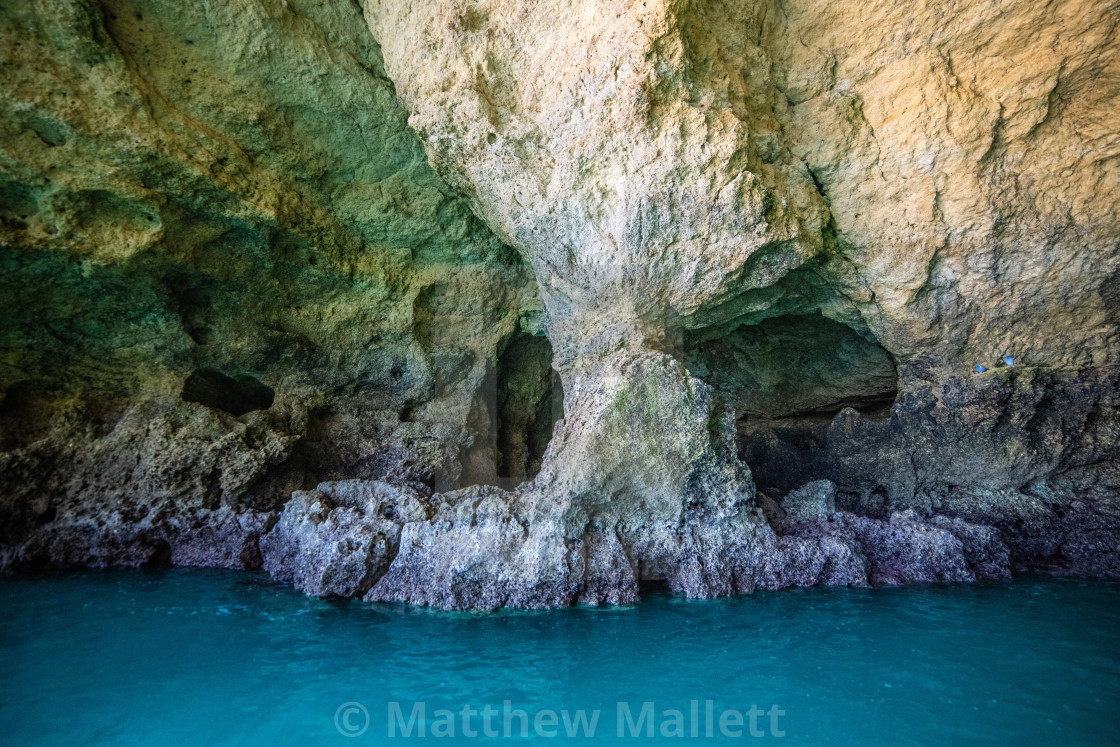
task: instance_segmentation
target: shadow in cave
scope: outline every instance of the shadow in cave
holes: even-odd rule
[[[215,369],[203,368],[191,373],[185,381],[181,396],[184,401],[202,404],[213,409],[220,410],[234,416],[240,416],[252,411],[270,409],[274,400],[274,390],[252,376],[244,375],[233,377]]]
[[[500,353],[498,361],[496,402],[497,438],[497,473],[500,486],[508,490],[535,477],[540,469],[543,456],[551,439],[554,425],[563,415],[563,390],[559,375],[552,368],[553,350],[548,338],[518,331],[509,339]]]
[[[829,427],[837,416],[849,408],[866,421],[887,421],[898,390],[898,373],[893,358],[866,329],[857,330],[818,314],[777,316],[755,325],[743,325],[730,334],[696,344],[688,353],[689,367],[715,388],[718,396],[736,409],[738,455],[750,467],[757,487],[763,492],[781,495],[809,481],[829,477],[827,442]]]

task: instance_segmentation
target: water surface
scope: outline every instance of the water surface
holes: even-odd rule
[[[478,737],[464,735],[462,708],[494,707],[489,725],[503,735],[504,711],[525,710],[531,742],[566,741],[562,717],[600,712],[593,737],[577,736],[580,743],[702,742],[711,708],[714,741],[862,744],[1120,744],[1120,583],[1031,578],[995,584],[917,586],[894,589],[804,589],[761,593],[728,600],[690,601],[662,593],[625,608],[559,610],[541,613],[449,614],[399,606],[313,600],[260,574],[174,568],[161,571],[97,571],[0,581],[0,740],[10,744],[352,744],[418,741],[419,717],[410,738],[389,738],[390,703],[397,703],[405,720],[423,703],[427,743],[486,742],[481,714],[465,719]],[[724,737],[717,718],[735,709],[746,722],[740,739]],[[619,703],[637,720],[646,701],[652,714],[633,739]],[[751,707],[764,714],[779,709],[775,730],[768,715],[757,717],[758,738],[748,733]],[[440,709],[455,710],[455,738],[431,737],[449,722]],[[678,725],[676,711],[684,718],[685,739],[671,737]],[[556,713],[558,737],[552,739],[546,712]],[[520,716],[509,718],[512,736],[521,736]],[[542,732],[530,721],[544,712]]]

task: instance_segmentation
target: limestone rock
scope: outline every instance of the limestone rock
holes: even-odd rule
[[[772,561],[777,578],[774,588],[783,588],[789,586],[812,586],[816,585],[865,587],[869,585],[869,564],[863,549],[855,535],[844,527],[826,521],[800,524],[795,531],[783,531],[778,541],[778,549]]]
[[[297,491],[285,506],[276,524],[260,541],[263,568],[278,580],[291,580],[300,591],[316,596],[362,596],[383,575],[396,553],[403,525],[427,519],[430,513],[422,495],[413,489],[377,481],[353,480],[321,484],[314,491]]]
[[[775,84],[785,93],[780,116],[790,149],[803,160],[819,184],[835,225],[837,249],[854,270],[849,279],[866,301],[861,310],[877,338],[901,363],[965,372],[978,362],[991,370],[1005,353],[1012,353],[1018,365],[1066,371],[1117,365],[1116,327],[1110,292],[1120,260],[1114,239],[1120,231],[1117,124],[1108,112],[1120,89],[1117,18],[1108,6],[1086,1],[943,4],[798,0],[775,6],[760,28],[772,61]],[[725,19],[742,13],[735,3],[721,3]]]
[[[534,267],[572,416],[557,432],[536,483],[565,505],[604,507],[585,485],[598,486],[604,472],[633,488],[625,493],[607,489],[609,511],[625,517],[634,503],[669,521],[679,514],[662,465],[675,463],[674,432],[626,428],[638,448],[624,466],[605,458],[614,448],[590,435],[603,421],[583,418],[605,362],[624,349],[670,356],[710,386],[712,402],[741,415],[742,454],[767,489],[781,493],[822,477],[835,483],[845,508],[862,516],[851,525],[876,581],[973,579],[964,548],[983,575],[1006,573],[1001,541],[1017,556],[1054,557],[1063,533],[1046,509],[1020,532],[1019,506],[987,514],[956,510],[953,497],[1064,479],[1066,471],[1110,473],[1117,460],[1116,325],[1109,288],[1118,266],[1115,137],[1104,103],[1117,93],[1114,76],[1097,76],[1117,58],[1113,17],[1078,0],[1055,6],[953,8],[949,25],[941,6],[844,5],[653,1],[646,3],[405,2],[368,0],[366,17],[386,56],[386,66],[437,171]],[[794,496],[782,521],[818,523],[827,503]],[[931,509],[941,504],[965,539],[906,510]],[[1041,24],[1054,42],[1036,59],[1022,51],[1034,42],[1026,30]],[[728,493],[709,483],[694,493],[701,513]],[[658,410],[688,412],[670,399],[688,394],[661,388]],[[620,390],[642,397],[643,374],[627,372]],[[1073,46],[1059,29],[1082,28],[1086,42]],[[999,367],[1010,352],[1017,367]]]
[[[709,387],[691,377],[679,362],[661,352],[624,350],[580,372],[565,393],[568,406],[536,479],[511,492],[490,488],[473,488],[441,495],[443,503],[430,523],[404,527],[400,554],[369,598],[402,600],[448,607],[539,606],[634,599],[639,579],[658,579],[691,596],[710,596],[753,588],[764,551],[753,542],[755,533],[773,534],[753,513],[749,471],[734,458],[733,430],[725,414],[713,407]]]
[[[1085,574],[1120,575],[1120,139],[1112,102],[1120,98],[1120,21],[1109,5],[1080,0],[940,3],[702,0],[346,0],[185,4],[162,0],[65,0],[0,7],[0,351],[0,568],[161,562],[268,567],[312,593],[403,600],[452,608],[628,602],[647,579],[697,597],[795,585],[969,580],[1038,567]]]
[[[582,549],[572,547],[562,523],[555,517],[531,517],[537,507],[518,500],[521,496],[490,488],[472,488],[443,496],[444,501],[431,522],[407,525],[402,532],[399,554],[387,573],[366,599],[406,601],[451,609],[477,608],[492,609],[503,606],[542,607],[571,605],[586,592],[596,593],[586,587],[584,576],[586,569]],[[630,601],[618,595],[616,601]]]
[[[962,542],[950,532],[919,520],[912,511],[893,514],[888,521],[856,520],[854,528],[859,542],[868,554],[871,582],[882,584],[894,584],[936,581],[975,581],[975,574],[969,569]]]
[[[733,39],[742,69],[723,71],[725,49],[707,26],[703,9],[676,2],[629,3],[503,2],[484,0],[459,3],[370,0],[366,16],[385,53],[387,68],[436,169],[469,199],[490,227],[528,257],[544,295],[549,329],[561,372],[622,345],[646,344],[663,349],[679,343],[680,330],[734,317],[745,304],[756,312],[773,305],[779,296],[770,286],[822,250],[827,211],[805,165],[780,144],[781,125],[773,112],[779,89],[765,81],[767,60],[748,32],[762,12],[745,12]],[[737,88],[746,76],[757,76],[761,88],[744,97]]]
[[[999,531],[991,526],[971,524],[958,518],[950,518],[938,515],[931,518],[929,523],[950,532],[961,541],[964,554],[969,567],[977,578],[984,579],[1010,577],[1011,571],[1010,552]]]
[[[63,0],[47,6],[15,2],[0,9],[0,271],[0,546],[14,546],[79,505],[115,507],[123,517],[164,506],[166,511],[278,509],[292,492],[330,479],[375,478],[424,482],[441,490],[495,478],[498,423],[486,403],[495,401],[495,350],[541,307],[529,270],[432,171],[383,70],[379,49],[353,3],[239,1],[210,7],[155,0]]]
[[[167,501],[158,501],[138,509],[111,505],[83,505],[52,516],[24,536],[20,542],[11,544],[0,550],[0,563],[5,569],[28,571],[77,567],[127,567],[175,565],[257,570],[262,564],[259,541],[275,521],[275,514],[250,510],[183,508]]]

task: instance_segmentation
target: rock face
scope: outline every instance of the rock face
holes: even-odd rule
[[[633,601],[646,580],[698,597],[793,585],[975,580],[1030,567],[1120,576],[1120,137],[1111,104],[1120,94],[1120,17],[1106,5],[1079,0],[1042,4],[667,0],[368,0],[364,3],[240,0],[215,8],[151,0],[65,0],[48,12],[21,4],[1,9],[0,240],[3,363],[0,374],[0,555],[4,568],[158,562],[264,567],[308,592],[463,608]]]
[[[404,530],[401,554],[370,597],[452,606],[535,606],[634,599],[639,579],[666,579],[673,588],[703,597],[754,586],[751,577],[742,577],[737,555],[759,553],[752,538],[767,527],[754,514],[749,470],[734,458],[734,433],[730,415],[713,407],[710,389],[669,356],[658,352],[624,350],[593,366],[581,369],[566,389],[567,410],[536,478],[512,492],[474,488],[447,495],[430,523]]]
[[[402,525],[426,521],[430,516],[424,496],[411,489],[380,482],[351,481],[320,484],[315,491],[297,491],[287,503],[276,524],[259,542],[263,566],[274,578],[292,581],[298,589],[315,596],[361,596],[384,574],[398,551]]]
[[[665,580],[674,591],[697,598],[798,585],[855,585],[961,581],[1006,577],[1012,568],[1008,550],[996,529],[938,515],[926,521],[911,510],[880,520],[841,511],[808,511],[806,506],[822,506],[837,490],[828,480],[811,483],[777,504],[763,497],[761,510],[742,505],[700,515],[690,511],[673,524],[636,516],[616,520],[603,513],[587,520],[571,507],[559,511],[541,485],[526,485],[512,494],[494,487],[474,487],[426,498],[420,494],[381,482],[348,481],[322,484],[314,491],[296,493],[272,529],[259,540],[265,569],[310,594],[420,603],[451,609],[558,606],[579,603],[623,603],[637,600],[640,581]]]
[[[48,8],[20,2],[0,8],[0,100],[0,347],[0,545],[10,550],[5,565],[137,562],[151,538],[137,515],[219,509],[277,511],[294,489],[308,489],[325,479],[386,478],[444,489],[495,479],[497,351],[514,335],[540,334],[540,305],[528,267],[487,229],[432,171],[383,71],[378,47],[353,4],[234,2],[212,8],[171,2],[66,0]],[[75,521],[136,552],[41,553]]]
[[[1077,1],[1054,7],[919,7],[719,2],[455,3],[370,0],[366,15],[433,165],[535,269],[570,413],[541,470],[596,470],[603,426],[579,421],[587,392],[576,383],[626,351],[653,351],[683,363],[713,386],[712,402],[740,413],[741,452],[767,489],[786,492],[815,477],[835,480],[839,505],[864,517],[849,528],[872,559],[872,582],[975,578],[965,559],[965,543],[976,563],[1007,571],[988,526],[1016,513],[1015,500],[976,527],[951,523],[971,514],[983,490],[1047,497],[1051,524],[1023,534],[1050,538],[1044,546],[1008,537],[1016,559],[1060,558],[1065,512],[1083,496],[1114,517],[1118,434],[1116,331],[1110,291],[1117,267],[1117,135],[1104,102],[1117,91],[1115,31],[1115,14]],[[679,429],[621,429],[644,457],[616,466],[657,517],[687,528],[696,520],[657,498],[675,461]],[[802,496],[809,487],[788,498],[796,519],[821,521],[831,502]],[[609,492],[572,496],[616,518],[629,515],[628,501]],[[715,480],[690,499],[702,513],[741,493]],[[690,395],[663,389],[655,410],[671,412]],[[437,541],[422,556],[397,560],[429,567],[440,561]],[[1038,27],[1046,28],[1047,55],[1031,56]],[[626,374],[624,388],[641,398],[642,377]],[[1104,554],[1120,551],[1114,523]],[[950,517],[927,525],[913,510]],[[716,457],[722,471],[733,469],[735,458]]]
[[[805,166],[780,144],[772,100],[778,92],[771,84],[744,100],[725,84],[714,86],[696,66],[697,56],[717,51],[691,18],[692,9],[672,3],[521,3],[398,3],[370,2],[367,16],[374,34],[382,40],[388,69],[435,166],[503,239],[522,250],[532,265],[545,301],[549,332],[561,373],[590,363],[622,346],[675,350],[683,332],[770,308],[783,294],[772,287],[822,250],[828,211]]]

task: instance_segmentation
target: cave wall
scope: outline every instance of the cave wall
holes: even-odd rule
[[[837,233],[837,251],[858,270],[865,318],[883,345],[905,363],[959,372],[979,363],[989,368],[1007,352],[1021,365],[1062,370],[1116,366],[1120,349],[1109,294],[1118,265],[1118,144],[1110,111],[1120,84],[1116,11],[1106,5],[1075,0],[1052,3],[917,3],[904,8],[888,2],[826,4],[800,1],[776,3],[761,26],[774,59],[773,73],[791,151],[806,163],[827,200]]]
[[[476,441],[494,444],[492,413],[475,403],[494,399],[492,372],[499,343],[521,325],[539,326],[540,305],[531,274],[519,256],[490,232],[431,169],[383,70],[379,48],[352,3],[243,1],[206,6],[157,1],[8,3],[0,11],[0,298],[4,310],[0,331],[0,514],[6,562],[110,562],[140,558],[168,534],[167,522],[195,511],[279,507],[293,490],[344,477],[386,478],[443,490],[477,480],[467,454]]]
[[[822,273],[860,310],[861,322],[897,362],[901,390],[888,422],[848,412],[832,423],[803,423],[791,442],[773,430],[745,445],[760,468],[781,477],[777,489],[789,489],[808,477],[830,478],[880,510],[933,503],[973,491],[1018,490],[1053,501],[1055,495],[1091,499],[1104,512],[1120,489],[1116,471],[1120,430],[1117,412],[1118,330],[1111,300],[1119,259],[1117,128],[1107,111],[1120,89],[1116,12],[1098,4],[1070,1],[1050,4],[920,3],[916,5],[785,2],[770,5],[758,28],[779,98],[774,106],[789,150],[805,163],[829,208],[833,251]],[[705,11],[717,30],[733,11],[727,4],[712,4]],[[725,64],[734,56],[735,42],[721,42]]]
[[[637,578],[661,578],[695,594],[871,577],[848,563],[874,542],[786,536],[772,503],[809,481],[830,480],[823,505],[886,522],[899,512],[976,524],[959,536],[1000,535],[1019,559],[1072,560],[1095,572],[1120,572],[1120,402],[1117,377],[1120,349],[1120,140],[1111,104],[1120,93],[1116,10],[1087,0],[933,3],[681,0],[346,2],[239,0],[215,7],[150,0],[68,0],[0,8],[0,295],[5,313],[0,330],[0,545],[3,565],[166,562],[259,565],[257,542],[291,491],[342,478],[378,479],[408,490],[411,517],[408,551],[371,595],[451,605],[630,599]]]
[[[772,317],[754,325],[745,325],[716,339],[707,339],[687,350],[685,359],[690,369],[714,387],[742,419],[774,419],[796,415],[832,416],[846,407],[871,410],[893,403],[898,391],[898,375],[895,362],[887,351],[878,344],[866,329],[858,331],[817,314]]]
[[[515,517],[547,513],[549,496],[562,505],[565,536],[614,537],[635,569],[652,565],[677,588],[703,595],[768,577],[747,548],[762,543],[740,505],[768,505],[725,458],[723,407],[740,416],[739,453],[775,498],[824,479],[831,488],[809,491],[822,505],[812,515],[832,522],[832,506],[883,522],[907,515],[977,523],[1006,539],[1013,557],[1096,571],[1118,568],[1120,421],[1116,384],[1118,337],[1111,290],[1120,263],[1116,124],[1109,105],[1120,92],[1117,15],[1109,6],[1077,0],[1054,3],[728,2],[412,2],[368,0],[366,18],[384,50],[386,67],[435,167],[499,235],[526,255],[541,287],[546,325],[565,390],[565,419],[534,485],[501,498]],[[436,568],[454,599],[454,558],[439,545],[451,536],[415,546],[382,591],[387,598],[432,601],[431,583],[409,573]],[[503,577],[500,563],[473,580],[484,587]],[[690,544],[699,527],[722,527],[706,544]],[[686,581],[688,563],[698,563],[712,575]],[[624,448],[641,453],[622,467],[613,455]],[[709,435],[684,425],[690,407]],[[649,427],[651,411],[665,412],[664,428]],[[680,553],[666,568],[662,549],[667,543]],[[671,541],[658,533],[665,524],[682,527]],[[517,551],[546,563],[537,545]],[[683,380],[651,372],[683,370]],[[773,555],[771,569],[794,560]],[[605,391],[626,407],[606,406]],[[602,443],[606,432],[626,446]]]

